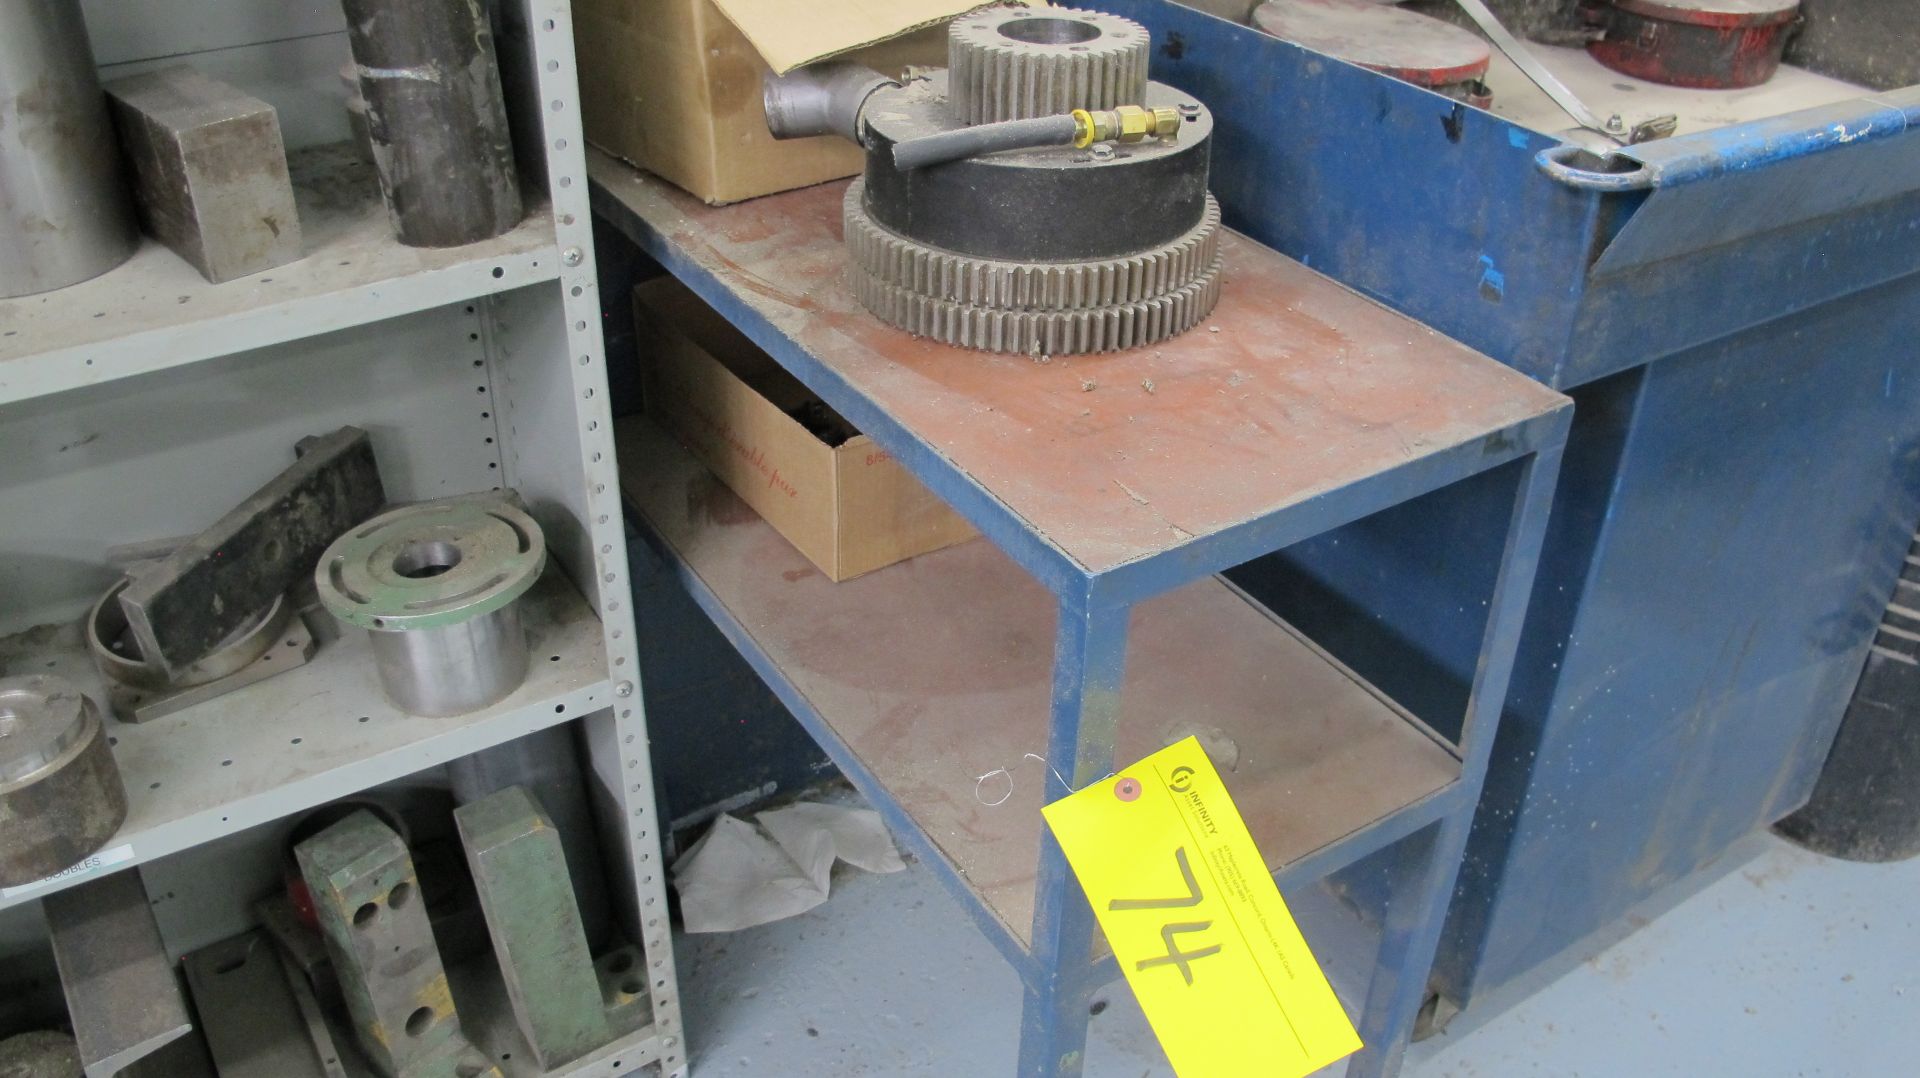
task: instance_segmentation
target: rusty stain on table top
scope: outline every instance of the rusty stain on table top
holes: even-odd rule
[[[1236,233],[1224,237],[1225,281],[1220,305],[1202,327],[1158,346],[1092,356],[1041,358],[972,351],[939,344],[884,325],[861,308],[846,284],[839,209],[844,183],[831,183],[723,207],[708,207],[664,183],[596,154],[593,172],[604,188],[802,348],[935,449],[1089,572],[1100,572],[1306,501],[1431,453],[1483,439],[1569,404],[1563,396]]]

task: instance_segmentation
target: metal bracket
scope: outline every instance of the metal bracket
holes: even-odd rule
[[[221,1078],[330,1078],[295,999],[285,967],[268,935],[257,928],[190,953],[184,960],[187,979],[203,1021],[209,1049]]]

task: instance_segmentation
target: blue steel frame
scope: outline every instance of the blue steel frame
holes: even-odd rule
[[[1358,1026],[1366,1046],[1348,1065],[1352,1078],[1395,1075],[1420,1005],[1497,729],[1571,415],[1565,406],[1276,512],[1099,573],[1088,572],[910,429],[788,336],[638,211],[596,180],[592,189],[594,210],[706,301],[814,392],[889,452],[1055,595],[1059,606],[1047,759],[1073,762],[1047,781],[1049,801],[1111,774],[1130,611],[1141,601],[1443,488],[1512,464],[1513,491],[1460,737],[1450,746],[1461,761],[1460,778],[1445,788],[1283,868],[1275,877],[1284,889],[1314,882],[1387,847],[1401,845],[1413,865],[1413,885],[1390,904]],[[1025,991],[1018,1072],[1024,1078],[1071,1078],[1081,1073],[1092,990],[1119,976],[1112,958],[1093,961],[1093,914],[1050,834],[1043,834],[1030,949],[1005,929],[961,874],[705,584],[650,527],[641,531],[679,575],[690,594],[914,853],[931,866],[1021,976]]]
[[[1620,150],[1618,174],[1577,173],[1552,166],[1558,138],[1166,0],[1101,0],[1098,7],[1144,22],[1156,40],[1152,76],[1207,101],[1216,115],[1213,186],[1229,225],[1575,398],[1578,409],[1497,749],[1436,971],[1436,986],[1461,1006],[1548,963],[1806,799],[1854,686],[1920,501],[1920,89],[1916,87]],[[1467,547],[1495,526],[1492,499],[1409,507],[1296,547],[1235,578],[1404,703],[1419,694],[1450,706],[1477,662],[1455,613],[1486,570],[1433,552]]]

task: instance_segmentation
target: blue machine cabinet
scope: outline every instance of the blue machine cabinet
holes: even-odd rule
[[[1347,1072],[1365,1078],[1394,1073],[1421,1000],[1502,708],[1571,408],[1561,396],[1240,236],[1222,240],[1229,283],[1205,330],[1127,353],[1047,359],[956,350],[888,328],[861,309],[846,286],[839,217],[844,185],[831,184],[714,209],[605,157],[590,167],[595,210],[976,526],[986,537],[832,584],[673,441],[638,416],[620,431],[622,487],[644,532],[699,605],[1020,973],[1025,993],[1017,1068],[1027,1078],[1079,1075],[1093,989],[1120,975],[1039,809],[1190,733],[1232,748],[1226,783],[1283,890],[1295,893],[1354,865],[1383,871],[1392,897],[1377,914],[1378,943],[1341,988],[1366,1044]],[[1443,736],[1218,577],[1225,570],[1418,498],[1499,500],[1471,645],[1476,670]],[[723,415],[701,414],[716,449],[763,461]]]
[[[1625,149],[1602,161],[1557,148],[1556,138],[1164,0],[1103,0],[1102,7],[1146,23],[1158,44],[1152,75],[1207,100],[1217,116],[1214,189],[1234,227],[1573,396],[1577,409],[1505,715],[1436,970],[1436,988],[1459,1005],[1543,965],[1806,800],[1895,581],[1920,493],[1920,87]],[[1445,715],[1473,671],[1472,598],[1492,569],[1466,552],[1503,520],[1497,503],[1425,500],[1314,539],[1239,572],[1239,583],[1422,715]]]

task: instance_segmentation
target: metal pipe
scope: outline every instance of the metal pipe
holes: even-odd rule
[[[410,714],[434,717],[464,714],[496,702],[511,693],[524,680],[529,664],[528,646],[516,602],[458,623],[432,628],[370,632],[372,651],[384,691],[394,704]]]
[[[516,226],[524,214],[490,22],[480,0],[344,0],[351,49],[357,68],[377,172],[395,233],[405,246],[456,247],[500,235]]]
[[[849,62],[829,62],[806,66],[782,76],[768,74],[763,83],[763,102],[769,129],[777,140],[837,134],[864,146],[860,114],[869,96],[879,88],[899,85],[895,81],[867,67]]]
[[[1079,121],[1071,114],[1058,115],[967,126],[907,140],[893,146],[893,157],[896,168],[905,171],[1000,151],[1073,144],[1080,128]]]
[[[121,179],[120,159],[78,0],[0,1],[0,298],[36,294],[90,279],[122,263],[138,248],[139,236],[130,202]]]

